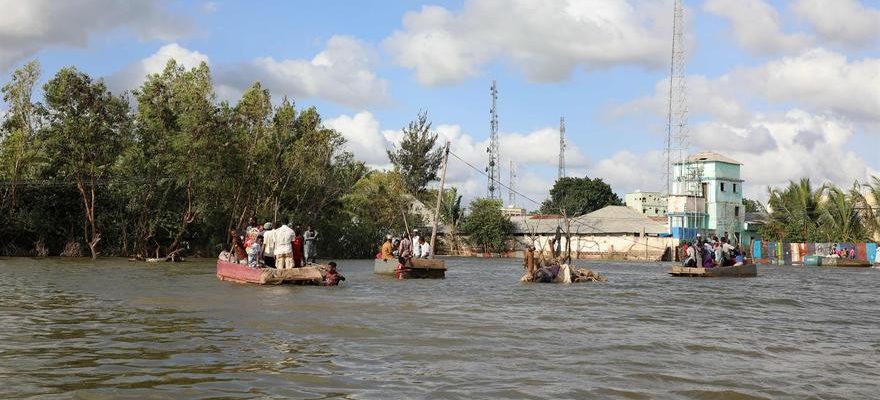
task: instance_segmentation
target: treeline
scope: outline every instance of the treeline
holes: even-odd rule
[[[408,192],[424,196],[426,182],[435,179],[440,157],[425,114],[404,129],[405,141],[392,153],[399,172],[373,171],[344,150],[345,138],[338,132],[323,126],[320,113],[313,107],[299,109],[290,98],[273,102],[269,91],[256,82],[234,104],[216,99],[208,65],[187,69],[171,60],[161,73],[149,75],[140,88],[122,95],[111,93],[104,83],[72,67],[61,69],[39,89],[41,70],[34,61],[13,72],[10,82],[1,89],[7,108],[0,131],[0,255],[85,255],[161,257],[185,249],[193,255],[214,256],[228,240],[228,231],[242,226],[249,219],[311,225],[319,231],[319,255],[343,257],[370,257],[383,236],[389,231],[402,232],[405,218],[411,228],[427,222],[409,208]]]
[[[815,188],[808,178],[802,179],[798,182],[790,182],[786,188],[770,188],[768,206],[770,211],[768,221],[762,228],[762,236],[768,240],[794,242],[861,242],[870,241],[880,234],[880,196],[880,178],[874,176],[871,183],[863,184],[855,184],[849,189],[842,189],[828,183]]]

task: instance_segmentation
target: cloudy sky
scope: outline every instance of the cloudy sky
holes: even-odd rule
[[[661,190],[664,186],[662,156],[672,17],[672,0],[468,0],[424,2],[413,0],[218,1],[0,0],[0,84],[7,82],[10,70],[33,58],[39,59],[47,76],[70,64],[105,79],[115,92],[138,87],[146,73],[158,72],[171,57],[190,66],[206,60],[213,70],[218,97],[233,101],[256,79],[271,89],[276,99],[289,95],[301,106],[317,105],[327,125],[340,130],[349,140],[349,149],[372,166],[387,166],[384,149],[399,138],[399,129],[425,109],[442,139],[452,140],[452,151],[475,166],[485,167],[491,80],[498,80],[502,167],[505,184],[510,159],[518,163],[517,189],[536,202],[544,199],[556,175],[559,117],[565,115],[569,142],[567,155],[569,176],[603,177],[620,194],[636,189]],[[766,187],[804,176],[845,185],[880,172],[880,0],[686,0],[690,150],[713,150],[743,162],[746,196],[766,198]],[[486,178],[454,158],[447,179],[469,197],[486,195]],[[532,210],[538,206],[520,195],[518,205]]]

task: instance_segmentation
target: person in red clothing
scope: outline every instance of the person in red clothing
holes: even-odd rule
[[[294,238],[292,243],[293,245],[293,260],[294,268],[299,268],[303,266],[304,248],[303,250],[304,242],[301,230],[297,230]]]
[[[335,262],[329,262],[329,268],[324,277],[323,282],[324,286],[334,286],[338,285],[340,281],[344,281],[345,277],[338,273],[337,266]]]

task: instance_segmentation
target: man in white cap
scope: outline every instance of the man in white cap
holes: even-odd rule
[[[263,249],[263,253],[262,258],[266,266],[271,268],[275,268],[275,231],[271,222],[267,222],[263,225],[264,230],[262,234],[264,238]]]
[[[418,245],[420,242],[420,238],[418,229],[413,229],[412,234],[412,239],[413,256],[416,258],[421,258],[421,249],[419,245]]]

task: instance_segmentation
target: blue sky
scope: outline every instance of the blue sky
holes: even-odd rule
[[[658,190],[664,187],[661,158],[664,143],[665,97],[671,30],[672,0],[573,0],[552,2],[485,0],[437,1],[181,1],[132,3],[108,0],[10,2],[3,8],[13,10],[0,18],[0,68],[5,82],[11,69],[32,58],[40,59],[46,76],[69,64],[106,79],[115,91],[136,88],[146,72],[154,72],[171,56],[189,66],[206,60],[214,71],[219,97],[233,102],[248,83],[259,79],[278,99],[287,94],[301,106],[317,105],[327,124],[349,137],[351,151],[377,168],[388,166],[383,149],[393,144],[398,130],[424,108],[443,139],[453,140],[453,151],[476,165],[486,165],[485,142],[488,135],[489,86],[494,78],[498,83],[503,176],[506,182],[508,160],[518,161],[517,188],[530,198],[543,201],[556,175],[557,139],[554,135],[561,115],[565,115],[569,142],[569,175],[602,177],[621,194],[635,189]],[[879,172],[880,64],[880,1],[852,0],[820,1],[710,0],[685,1],[688,43],[688,93],[692,151],[715,150],[742,161],[747,196],[765,198],[766,187],[804,176],[846,185]],[[459,163],[450,164],[450,181],[470,197],[485,195],[486,179]],[[531,209],[537,205],[520,198],[518,205]]]

